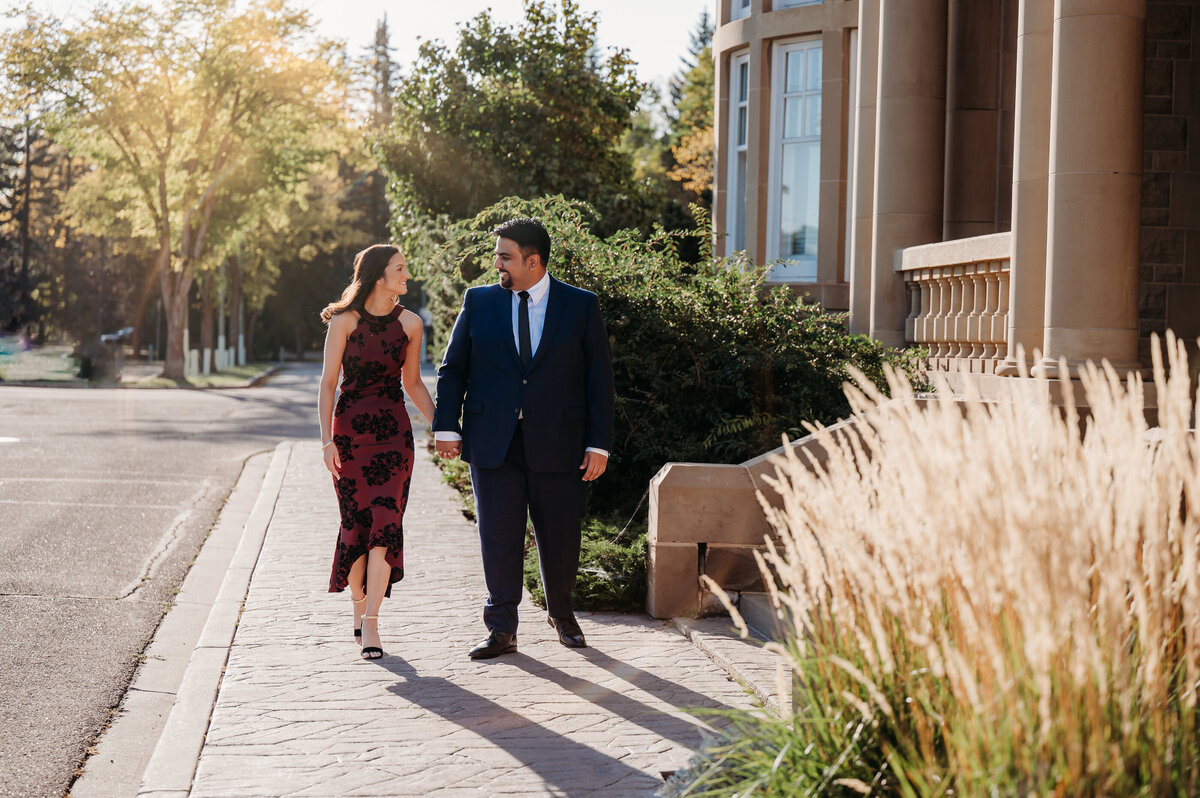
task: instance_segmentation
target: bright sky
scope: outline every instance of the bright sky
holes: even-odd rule
[[[457,26],[490,7],[496,20],[513,24],[522,17],[522,0],[442,0],[438,2],[419,2],[415,0],[293,0],[313,12],[325,35],[346,41],[355,55],[373,42],[376,23],[386,12],[396,59],[401,69],[415,57],[420,39],[440,39],[450,44],[457,39]],[[707,8],[711,16],[716,12],[716,0],[580,0],[582,10],[600,12],[599,38],[601,47],[624,47],[638,65],[638,77],[662,87],[666,79],[678,70],[702,10]],[[34,0],[35,7],[59,16],[82,17],[94,4],[88,0]],[[0,8],[6,10],[21,4],[16,0],[0,0]]]

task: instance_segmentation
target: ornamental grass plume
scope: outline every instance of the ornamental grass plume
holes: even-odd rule
[[[774,770],[787,772],[755,794],[995,795],[1116,796],[1200,794],[1200,753],[1196,693],[1200,670],[1200,514],[1200,450],[1193,429],[1195,407],[1184,345],[1167,333],[1167,370],[1155,339],[1153,373],[1158,427],[1147,425],[1140,374],[1123,380],[1109,367],[1085,366],[1080,375],[1087,408],[1052,403],[1046,380],[1024,380],[1004,402],[954,396],[944,382],[924,401],[901,374],[890,371],[890,399],[863,378],[846,391],[861,421],[851,436],[811,427],[829,457],[820,465],[791,449],[777,464],[778,508],[763,504],[779,537],[759,559],[779,615],[793,626],[788,640],[774,646],[794,673],[794,716],[771,728]],[[732,789],[736,744],[710,753],[706,787],[694,785],[693,795],[735,794],[715,789],[722,780]]]

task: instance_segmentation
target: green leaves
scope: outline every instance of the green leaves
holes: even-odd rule
[[[404,201],[416,212],[466,218],[505,196],[531,197],[559,193],[594,204],[610,231],[630,222],[642,224],[650,212],[634,184],[632,166],[617,147],[644,90],[625,51],[602,53],[596,43],[597,14],[581,12],[576,2],[562,2],[561,12],[544,0],[526,0],[524,20],[516,26],[498,24],[486,11],[461,27],[456,47],[426,41],[410,70],[399,82],[395,98],[395,121],[382,137],[380,147],[387,169],[400,184]]]
[[[509,197],[462,223],[447,226],[436,244],[427,237],[409,255],[418,264],[434,317],[439,351],[457,313],[466,285],[492,282],[490,230],[503,219],[531,215],[545,222],[553,241],[549,267],[554,276],[598,294],[612,343],[617,394],[616,438],[609,472],[593,486],[593,512],[629,515],[653,475],[668,461],[739,462],[779,446],[781,436],[808,421],[832,422],[849,410],[842,388],[851,364],[882,384],[883,363],[899,364],[898,356],[868,338],[848,334],[842,317],[803,301],[784,286],[767,284],[764,271],[741,260],[709,259],[694,265],[680,257],[681,244],[694,242],[706,253],[710,234],[705,226],[682,234],[656,230],[650,237],[628,229],[602,240],[590,231],[596,212],[587,204],[554,196],[530,201]]]

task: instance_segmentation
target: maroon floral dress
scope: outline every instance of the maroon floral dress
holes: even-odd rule
[[[347,340],[343,357],[341,393],[334,410],[332,432],[341,465],[339,478],[334,481],[339,503],[341,522],[334,559],[329,592],[340,592],[347,586],[350,567],[373,547],[386,547],[391,571],[386,595],[390,596],[391,584],[403,578],[403,537],[402,520],[408,498],[414,459],[414,440],[403,392],[402,371],[408,340],[399,319],[403,307],[398,306],[386,316],[374,316],[359,309],[360,321]]]

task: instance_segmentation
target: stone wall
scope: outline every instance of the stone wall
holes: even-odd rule
[[[1192,0],[1151,0],[1147,7],[1145,58],[1144,150],[1139,295],[1139,356],[1143,366],[1150,366],[1150,334],[1171,329],[1191,343],[1190,352],[1196,352],[1195,341],[1200,335],[1200,4]]]

